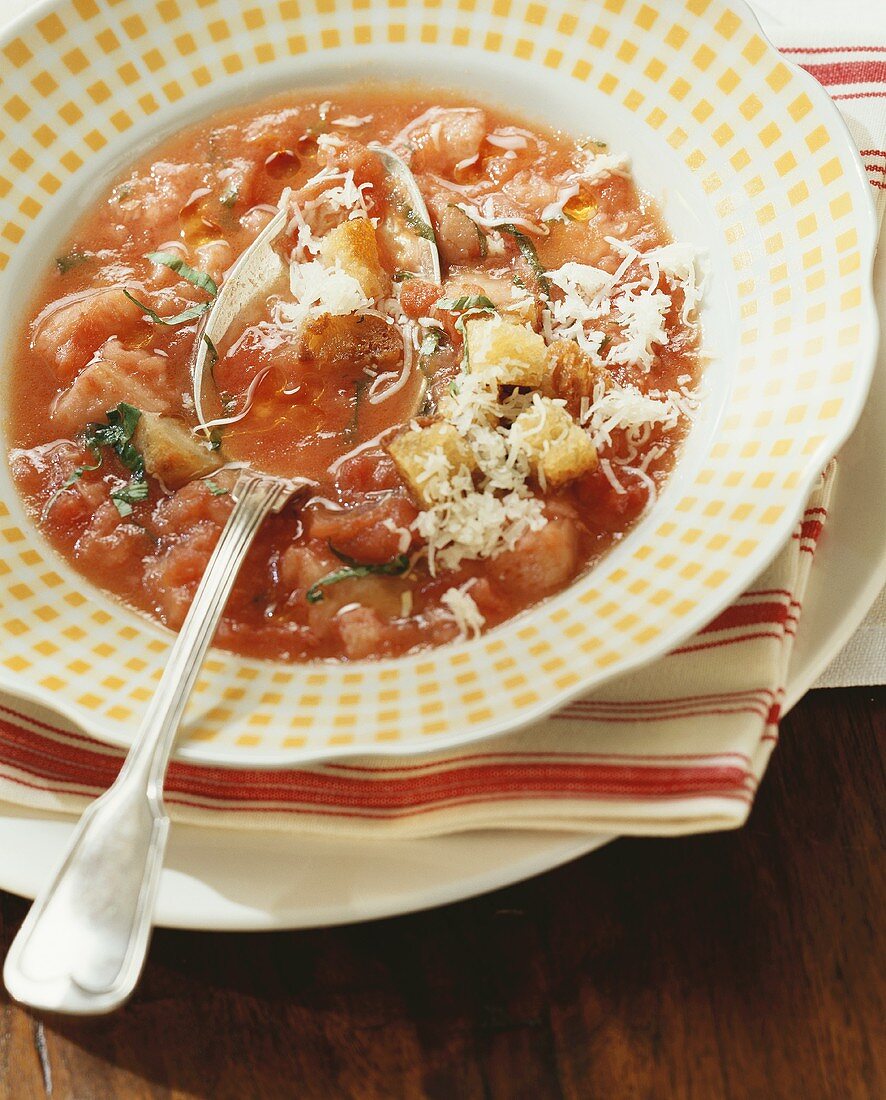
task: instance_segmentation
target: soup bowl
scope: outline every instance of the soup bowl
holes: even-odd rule
[[[878,331],[870,286],[875,232],[869,185],[842,119],[822,89],[769,45],[744,3],[715,0],[609,0],[599,3],[480,0],[259,2],[234,6],[199,0],[126,0],[104,7],[91,0],[49,0],[18,21],[2,37],[4,135],[0,149],[0,339],[8,350],[46,261],[74,223],[125,164],[177,129],[220,110],[276,91],[364,81],[410,81],[451,88],[629,153],[638,185],[658,199],[672,235],[703,248],[708,276],[702,319],[705,365],[701,405],[671,479],[649,511],[597,566],[562,593],[483,636],[392,660],[286,665],[212,650],[184,720],[179,756],[216,765],[271,767],[350,754],[423,752],[493,735],[537,719],[574,696],[662,656],[718,613],[764,568],[788,538],[823,467],[850,432],[865,402]],[[45,706],[110,744],[129,745],[172,643],[170,632],[91,587],[39,535],[4,468],[0,475],[0,692]]]

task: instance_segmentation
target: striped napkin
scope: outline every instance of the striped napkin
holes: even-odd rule
[[[167,780],[167,803],[174,819],[215,826],[291,829],[341,835],[415,837],[480,828],[545,828],[608,833],[670,835],[736,827],[745,821],[776,739],[787,667],[816,544],[824,522],[837,468],[831,463],[786,548],[752,588],[685,645],[650,668],[618,680],[528,729],[478,745],[421,757],[356,758],[308,768],[274,771],[227,770],[173,763]],[[41,810],[76,812],[112,781],[122,763],[120,753],[81,734],[51,714],[4,700],[0,710],[0,799]],[[837,100],[861,149],[882,209],[886,201],[886,45],[864,49],[854,43],[840,49],[797,35],[784,46],[786,54],[821,78]]]

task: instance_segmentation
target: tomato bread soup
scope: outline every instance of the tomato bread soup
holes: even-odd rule
[[[307,481],[310,488],[265,522],[240,574],[218,633],[219,644],[244,653],[284,660],[391,657],[487,630],[566,586],[622,537],[651,503],[671,468],[692,415],[698,372],[698,284],[694,249],[670,241],[654,205],[632,182],[627,158],[591,140],[542,129],[494,109],[428,90],[360,87],[318,95],[281,97],[214,118],[167,141],[123,175],[80,224],[48,269],[14,357],[9,418],[11,470],[37,524],[60,552],[91,581],[177,630],[229,513],[238,470],[245,465]],[[219,407],[210,414],[194,399],[190,370],[202,322],[235,260],[281,208],[288,222],[276,245],[287,277],[235,321],[223,345],[209,347]],[[426,201],[428,221],[414,208],[372,147],[384,144],[406,160]],[[430,241],[440,249],[442,286],[426,275]]]

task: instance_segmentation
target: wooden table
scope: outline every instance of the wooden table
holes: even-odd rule
[[[5,1100],[188,1097],[247,1100],[428,1097],[449,1100],[533,1098],[736,1098],[838,1100],[886,1097],[886,954],[882,927],[886,904],[884,744],[886,688],[812,693],[790,715],[748,827],[738,832],[667,841],[625,840],[529,882],[434,912],[326,931],[249,935],[159,931],[136,999],[115,1017],[94,1020],[42,1019],[0,1001],[0,1095]],[[0,894],[0,940],[4,951],[27,908],[22,900]]]

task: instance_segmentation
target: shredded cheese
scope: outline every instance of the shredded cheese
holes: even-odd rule
[[[469,588],[476,582],[472,579],[464,585],[448,589],[441,597],[441,602],[448,610],[458,629],[460,638],[477,637],[480,633],[485,622],[485,618],[480,611],[476,603],[469,593]]]

